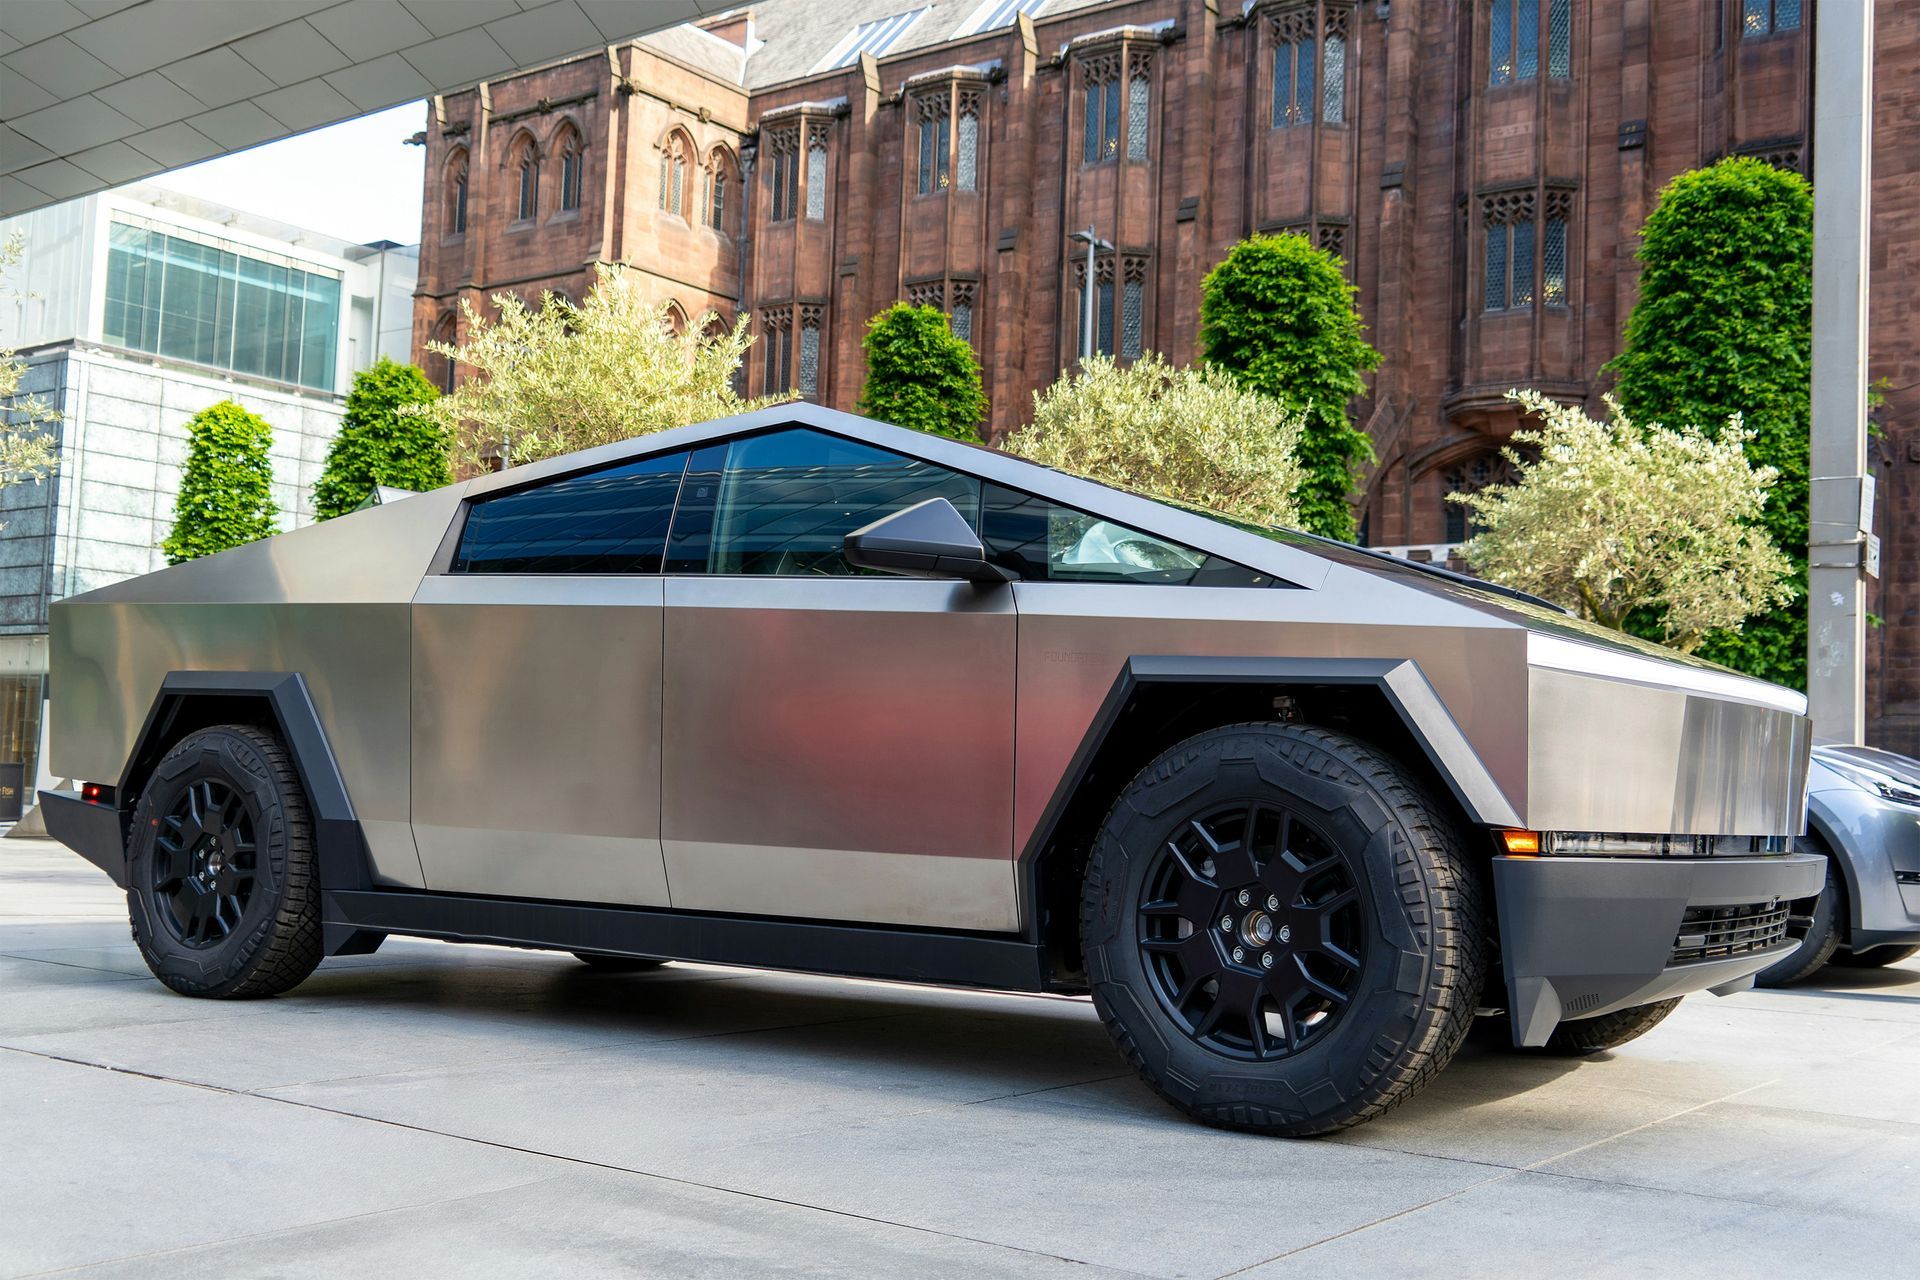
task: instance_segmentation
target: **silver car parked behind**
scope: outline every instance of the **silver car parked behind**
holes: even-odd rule
[[[1029,991],[1089,992],[1122,1053],[1158,1093],[1205,1122],[1268,1133],[1315,1134],[1368,1119],[1411,1095],[1453,1056],[1478,1012],[1508,1020],[1515,1045],[1590,1054],[1644,1033],[1690,991],[1735,991],[1790,948],[1787,901],[1818,893],[1821,860],[1787,851],[1803,820],[1809,728],[1801,695],[1594,628],[1530,599],[1336,543],[1175,508],[987,450],[795,404],[517,467],[87,593],[52,611],[53,767],[86,786],[45,800],[49,829],[125,886],[136,940],[162,983],[194,997],[265,996],[289,990],[328,955],[369,952],[391,934],[558,949],[604,969],[686,959]]]
[[[1920,951],[1920,761],[1866,746],[1820,746],[1813,749],[1809,780],[1808,829],[1801,846],[1828,859],[1826,882],[1819,898],[1794,903],[1794,932],[1805,935],[1800,949],[1763,970],[1756,979],[1761,986],[1780,986],[1806,979],[1828,964],[1852,968],[1877,968],[1901,962]]]

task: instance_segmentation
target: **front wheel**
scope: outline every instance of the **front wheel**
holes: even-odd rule
[[[1560,1023],[1539,1052],[1552,1056],[1585,1056],[1610,1050],[1644,1035],[1665,1019],[1680,1002],[1678,998],[1623,1009],[1597,1017]]]
[[[1810,900],[1795,900],[1789,907],[1790,932],[1802,934],[1801,946],[1756,974],[1754,983],[1761,988],[1777,988],[1804,980],[1830,962],[1840,962],[1836,952],[1840,942],[1840,923],[1846,916],[1841,906],[1845,892],[1833,858],[1828,856],[1824,884],[1817,898]]]
[[[282,994],[306,978],[321,961],[323,950],[318,880],[308,802],[285,746],[271,733],[250,725],[226,725],[194,731],[169,750],[156,766],[134,812],[130,836],[128,898],[133,935],[149,968],[164,985],[181,994],[213,998],[244,998]]]
[[[1124,1056],[1151,1087],[1183,1112],[1215,1126],[1288,1137],[1325,1133],[1375,1117],[1417,1092],[1455,1055],[1472,1019],[1488,956],[1483,890],[1453,820],[1402,767],[1356,738],[1304,726],[1248,723],[1205,732],[1166,751],[1127,785],[1097,835],[1082,890],[1082,938],[1095,1006]]]

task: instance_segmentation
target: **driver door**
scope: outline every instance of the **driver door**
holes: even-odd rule
[[[979,930],[1018,929],[1012,838],[1016,615],[1011,588],[858,573],[840,551],[846,533],[929,498],[946,496],[969,521],[978,521],[980,481],[906,456],[812,430],[793,429],[741,439],[696,457],[684,486],[665,575],[665,610],[661,837],[674,907],[703,911]]]

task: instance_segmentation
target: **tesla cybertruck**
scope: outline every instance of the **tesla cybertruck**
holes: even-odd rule
[[[48,829],[126,887],[134,936],[157,978],[178,993],[219,998],[286,992],[329,955],[367,953],[392,934],[559,950],[608,969],[687,960],[1021,991],[1088,993],[1126,1059],[1174,1106],[1213,1124],[1280,1134],[1320,1133],[1372,1117],[1411,1094],[1454,1054],[1476,1016],[1506,1018],[1516,1046],[1589,1053],[1641,1034],[1688,992],[1737,990],[1790,949],[1788,904],[1819,892],[1823,862],[1788,850],[1803,821],[1810,732],[1801,696],[1586,625],[1535,600],[1341,544],[1183,509],[978,448],[807,405],[790,405],[512,468],[84,594],[53,607],[51,763],[81,788],[44,797]]]

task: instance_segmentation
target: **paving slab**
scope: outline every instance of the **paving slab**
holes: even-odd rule
[[[1643,1039],[1582,1062],[1515,1053],[1476,1039],[1426,1093],[1375,1122],[1323,1141],[1285,1142],[1214,1131],[1186,1121],[1131,1078],[1086,1001],[954,991],[697,965],[609,976],[562,955],[393,939],[375,955],[328,962],[293,994],[269,1001],[211,1002],[179,998],[150,980],[126,932],[123,897],[94,870],[48,842],[5,841],[0,863],[0,1277],[71,1268],[102,1276],[421,1274],[510,1275],[1310,1276],[1909,1274],[1912,1188],[1920,1183],[1920,959],[1883,971],[1828,971],[1807,987],[1688,1001]]]

